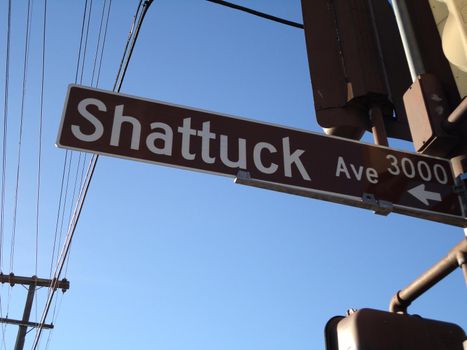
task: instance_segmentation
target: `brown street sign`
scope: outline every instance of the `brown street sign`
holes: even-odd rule
[[[65,105],[57,143],[61,147],[195,170],[237,178],[236,182],[375,210],[381,213],[395,212],[464,227],[467,221],[463,216],[458,195],[454,191],[454,182],[450,162],[446,160],[319,134],[237,118],[195,109],[74,85],[70,85]]]

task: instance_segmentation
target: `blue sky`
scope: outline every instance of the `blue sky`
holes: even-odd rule
[[[162,349],[166,350],[213,349],[324,349],[323,327],[328,319],[349,309],[366,307],[387,310],[392,295],[441,258],[464,236],[463,229],[398,215],[376,216],[370,211],[238,185],[228,178],[109,157],[100,157],[77,229],[65,275],[72,287],[63,295],[58,293],[53,332],[44,331],[40,349]],[[321,133],[315,119],[303,31],[259,18],[201,0],[155,0],[146,17],[122,89],[123,93]],[[49,277],[65,150],[54,147],[68,84],[74,83],[84,2],[48,0],[47,21],[37,275]],[[25,105],[20,188],[13,273],[31,277],[35,272],[36,179],[40,102],[42,22],[43,0],[33,4],[32,29]],[[2,272],[9,273],[10,249],[24,49],[26,1],[13,1],[8,106],[8,161],[6,170],[5,223]],[[426,317],[453,322],[467,328],[465,285],[459,269],[413,303],[409,311]],[[113,0],[99,86],[111,90],[137,1]],[[302,22],[300,1],[254,0],[234,2],[293,21]],[[102,1],[94,0],[82,83],[90,86]],[[21,318],[26,292],[21,286],[0,286],[3,317],[9,309],[9,318]],[[0,2],[1,111],[4,111],[7,1]],[[0,348],[13,348],[17,326],[6,326]],[[47,290],[39,290],[30,320],[37,320],[42,311]],[[83,162],[78,166],[79,153],[74,153],[70,174],[79,173]],[[411,143],[390,141],[392,147],[413,151]],[[68,216],[73,190],[73,176],[69,185]],[[28,333],[26,347],[30,347],[35,333]],[[371,142],[371,135],[365,135],[364,141]]]

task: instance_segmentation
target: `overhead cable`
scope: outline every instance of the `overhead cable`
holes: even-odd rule
[[[80,80],[80,84],[82,84],[83,78],[84,69],[86,58],[87,46],[89,31],[90,24],[91,18],[93,1],[91,0],[90,0],[89,11],[87,22],[85,38],[84,50],[83,55],[83,59],[82,63]]]
[[[83,186],[80,191],[73,215],[70,221],[66,238],[59,258],[54,273],[46,302],[32,346],[33,350],[37,349],[42,332],[43,326],[45,322],[52,303],[53,297],[56,291],[58,282],[65,264],[71,245],[72,241],[81,213],[97,163],[98,155],[93,155],[90,161]],[[126,47],[124,53],[117,77],[114,86],[114,91],[119,92],[122,85],[131,56],[141,27],[145,16],[153,0],[146,0],[142,6],[142,11],[139,10],[143,1],[141,0],[138,6],[137,15],[139,12],[139,19],[135,28],[134,34],[130,36],[132,38],[130,42]],[[130,31],[133,32],[134,22]]]
[[[97,65],[99,55],[99,51],[101,44],[103,27],[105,11],[107,0],[105,0],[103,3],[101,14],[100,22],[99,26],[98,37],[94,58],[92,74],[91,82],[91,86],[93,86]],[[103,52],[103,51],[104,50],[100,51]]]
[[[283,24],[294,27],[302,29],[304,28],[303,24],[288,20],[284,19],[274,16],[242,6],[225,1],[221,0],[206,0],[206,1],[214,3],[235,9],[241,11],[257,16],[263,18]]]
[[[2,155],[2,164],[1,187],[0,231],[0,272],[3,271],[3,249],[4,223],[6,179],[6,169],[7,147],[8,121],[8,111],[9,89],[9,79],[11,36],[11,19],[12,1],[9,0],[8,5],[7,34],[6,47],[5,70],[4,99],[3,122],[3,132]],[[0,314],[1,312],[1,302],[0,304]]]
[[[36,219],[35,262],[35,274],[37,277],[38,271],[39,240],[39,227],[40,205],[41,178],[42,162],[42,142],[43,124],[44,102],[44,92],[45,70],[45,65],[46,37],[47,15],[47,0],[44,0],[43,20],[42,37],[42,54],[41,75],[40,98],[39,128],[38,147],[38,160],[37,183],[36,206]]]
[[[81,52],[83,43],[84,33],[85,23],[87,10],[87,6],[88,0],[86,0],[85,3],[83,16],[81,28],[81,32],[79,49],[78,54],[77,66],[75,74],[75,83],[77,83],[78,79],[78,75],[81,57]]]
[[[10,245],[10,264],[9,269],[11,273],[14,269],[14,259],[16,235],[17,217],[18,201],[21,170],[23,127],[25,104],[25,100],[29,59],[29,50],[31,26],[32,17],[31,4],[32,0],[28,0],[26,22],[25,39],[23,68],[22,87],[19,128],[19,137],[17,155],[17,160],[14,201],[12,231]]]
[[[105,47],[107,34],[108,24],[110,13],[112,2],[112,0],[110,0],[109,3],[109,5],[107,11],[105,27],[103,40],[101,52],[98,69],[96,82],[95,87],[99,86],[99,82],[101,69],[103,57],[103,55]]]
[[[6,51],[5,66],[5,78],[4,95],[3,126],[2,171],[1,181],[0,222],[0,272],[3,272],[3,251],[4,229],[5,196],[6,180],[6,157],[8,122],[8,103],[9,81],[9,69],[10,53],[11,19],[12,0],[8,0],[7,29]],[[4,347],[6,346],[5,339],[5,333],[6,329],[2,325],[2,342]],[[3,317],[3,303],[0,297],[0,317]]]
[[[54,260],[55,258],[55,250],[57,247],[57,257],[59,253],[59,245],[61,242],[64,218],[67,204],[68,192],[73,155],[73,151],[66,150],[63,165],[62,172],[61,185],[55,229],[50,270],[50,278],[52,278]],[[80,68],[84,69],[84,62],[81,68],[81,62],[85,33],[86,21],[88,14],[88,0],[86,0],[84,6],[82,17],[81,29],[77,59],[76,64],[74,84],[78,83],[78,79]],[[71,209],[73,205],[71,202]]]

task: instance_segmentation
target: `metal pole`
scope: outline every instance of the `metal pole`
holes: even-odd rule
[[[467,119],[467,98],[464,98],[458,106],[454,109],[446,120],[444,120],[442,125],[445,130],[449,132],[452,132],[458,130],[461,126]]]
[[[464,279],[467,286],[467,264],[466,260],[465,262],[466,258],[464,254],[464,263],[462,265],[462,269],[464,277]]]
[[[407,309],[410,304],[421,295],[457,268],[461,266],[464,273],[464,277],[467,269],[467,238],[465,238],[454,247],[446,256],[406,287],[395,294],[391,300],[389,309],[391,312],[402,313],[407,313]]]
[[[375,145],[389,146],[388,139],[384,123],[383,116],[380,106],[372,106],[369,113],[370,115],[370,121],[372,125],[372,131]]]
[[[25,337],[27,332],[27,325],[26,325],[29,321],[34,296],[35,292],[36,286],[31,284],[28,289],[28,293],[22,320],[23,325],[19,325],[19,328],[17,336],[14,350],[23,350],[25,341]]]
[[[410,18],[409,18],[405,0],[393,0],[392,3],[398,27],[400,32],[403,45],[412,79],[414,81],[416,80],[417,76],[425,72],[424,64],[423,63],[415,34]]]

